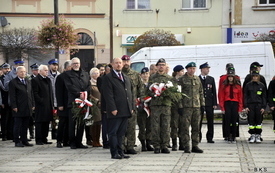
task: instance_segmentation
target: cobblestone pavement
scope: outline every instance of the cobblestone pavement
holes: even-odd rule
[[[249,144],[247,140],[249,136],[247,132],[248,128],[247,125],[240,125],[240,136],[237,140],[237,144],[228,144],[222,139],[221,124],[215,124],[215,144],[206,143],[205,137],[199,147],[203,149],[204,153],[200,154],[194,153],[187,154],[182,151],[173,151],[169,154],[155,154],[152,152],[140,152],[140,144],[137,139],[137,146],[138,154],[132,155],[130,159],[114,160],[110,158],[110,153],[108,149],[90,147],[87,149],[79,149],[73,150],[67,147],[61,148],[56,148],[56,141],[50,140],[54,144],[48,145],[35,145],[32,147],[16,148],[11,141],[0,141],[0,172],[62,172],[76,172],[91,173],[101,172],[105,173],[114,172],[146,172],[154,173],[171,172],[175,173],[182,172],[266,172],[275,172],[275,143],[274,145],[275,135],[273,132],[273,121],[265,121],[263,124],[263,132],[262,137],[264,141],[260,144]],[[203,129],[204,138],[207,129],[205,124],[203,124]],[[33,141],[29,143],[35,143]]]

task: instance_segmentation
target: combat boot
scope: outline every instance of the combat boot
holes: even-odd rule
[[[177,146],[178,148],[177,143],[177,138],[173,139],[172,140],[172,151],[177,151]]]
[[[141,151],[147,151],[146,144],[145,145],[145,140],[141,140],[141,143],[142,147]]]
[[[163,148],[161,151],[161,153],[164,153],[169,154],[170,152],[168,148]]]
[[[189,146],[185,146],[184,149],[184,153],[192,153],[190,151],[190,147]]]
[[[146,140],[146,145],[147,151],[154,151],[154,149],[151,145],[151,141],[150,140]]]
[[[249,140],[249,143],[254,143],[256,139],[255,136],[255,134],[252,134]]]
[[[202,151],[198,146],[194,146],[194,148],[193,146],[191,151],[195,153],[203,153],[203,149]]]

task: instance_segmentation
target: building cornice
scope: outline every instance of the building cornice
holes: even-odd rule
[[[46,18],[54,16],[54,13],[18,13],[0,12],[0,16],[9,17],[43,17],[41,18],[45,17]],[[105,17],[105,13],[59,13],[59,15],[63,15],[68,18],[103,18]]]

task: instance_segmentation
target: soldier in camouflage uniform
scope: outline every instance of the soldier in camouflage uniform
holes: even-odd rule
[[[154,97],[155,93],[149,90],[150,86],[155,83],[166,83],[169,81],[173,81],[173,78],[165,73],[166,65],[166,61],[162,58],[160,59],[159,59],[156,65],[158,70],[156,74],[152,75],[149,79],[149,83],[148,84],[149,88],[147,89],[148,95],[152,97],[151,104],[150,102],[151,116],[151,127],[152,143],[154,147],[154,153],[157,154],[161,152],[164,153],[170,153],[169,149],[167,147],[169,143],[170,137],[170,130],[171,112],[171,108],[172,102],[171,98],[167,97],[155,96]]]
[[[198,76],[194,75],[194,74],[196,70],[196,64],[193,62],[189,62],[191,63],[188,63],[186,67],[185,67],[187,71],[180,79],[179,77],[179,83],[182,87],[182,92],[188,96],[189,97],[183,97],[183,108],[180,109],[180,138],[182,141],[183,146],[185,147],[184,152],[186,153],[190,153],[190,141],[189,128],[191,124],[191,126],[192,152],[199,153],[203,153],[203,149],[202,151],[198,146],[199,142],[199,124],[201,116],[200,113],[201,106],[205,105],[204,101],[203,88],[200,80]]]
[[[143,83],[139,75],[139,73],[129,68],[131,63],[130,61],[130,57],[126,55],[124,55],[123,57],[122,55],[123,67],[122,72],[130,78],[131,86],[132,90],[132,94],[133,100],[135,100],[139,97],[143,97],[144,95],[144,90]],[[124,144],[126,152],[125,150],[126,155],[127,154],[137,154],[137,153],[134,149],[135,144],[136,140],[136,136],[135,129],[137,122],[137,112],[136,108],[134,108],[134,112],[132,113],[132,117],[128,119],[128,124],[126,133],[125,138],[125,144]]]
[[[137,114],[137,120],[139,128],[139,132],[138,137],[141,143],[142,147],[141,151],[154,151],[150,144],[151,142],[151,124],[150,122],[151,118],[147,113],[144,109],[144,105],[143,98],[140,98],[140,104],[138,105]],[[141,71],[141,76],[143,83],[144,88],[145,90],[148,86],[149,76],[150,78],[149,69],[146,67],[144,67]]]

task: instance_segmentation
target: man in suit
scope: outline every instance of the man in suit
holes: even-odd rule
[[[106,102],[106,109],[108,121],[108,130],[110,150],[112,159],[116,159],[129,158],[129,156],[124,155],[122,147],[122,141],[126,131],[127,127],[128,119],[133,111],[133,102],[131,90],[131,85],[130,80],[127,76],[122,74],[121,71],[123,66],[121,58],[114,58],[112,64],[113,68],[110,73],[106,75],[103,79],[102,88],[103,92],[102,93]]]
[[[25,67],[21,66],[20,66],[16,68],[17,77],[13,79],[9,82],[9,88],[10,104],[13,111],[14,123],[14,128],[13,133],[15,145],[15,147],[33,146],[34,145],[28,143],[27,136],[27,130],[29,122],[29,119],[32,114],[32,110],[34,109],[34,102],[31,84],[29,80],[25,80],[26,75],[26,71]]]
[[[52,144],[52,142],[48,142],[47,138],[48,136],[49,128],[49,124],[53,117],[53,95],[51,81],[47,76],[48,74],[48,67],[45,65],[40,65],[38,69],[39,74],[34,78],[32,80],[32,85],[35,102],[35,135],[36,145]]]
[[[71,61],[69,60],[64,63],[64,70],[63,74],[62,72],[61,74],[57,76],[55,85],[57,105],[57,114],[59,117],[59,127],[57,131],[57,148],[62,148],[64,146],[68,146],[69,144],[69,133],[68,129],[69,121],[68,116],[69,118],[68,105],[68,91],[65,85],[64,77],[65,75],[65,71],[67,71],[71,70]],[[63,142],[63,146],[62,145]]]
[[[208,63],[207,62],[201,65],[200,64],[201,74],[199,75],[203,88],[204,95],[205,101],[205,107],[201,107],[201,111],[200,130],[200,142],[202,138],[201,126],[202,128],[202,122],[204,115],[204,111],[206,114],[207,124],[207,128],[208,130],[206,134],[206,138],[208,143],[214,143],[213,139],[214,133],[214,123],[213,125],[214,117],[214,109],[218,108],[217,107],[217,98],[216,91],[215,80],[212,76],[208,76],[210,67]]]
[[[68,91],[68,109],[69,115],[69,137],[71,150],[72,149],[80,148],[85,149],[89,147],[83,145],[82,143],[82,139],[84,131],[84,127],[85,125],[84,123],[78,124],[76,124],[76,119],[73,118],[72,107],[73,107],[72,103],[74,102],[76,98],[81,98],[79,99],[84,100],[85,97],[83,92],[87,92],[89,97],[89,95],[91,84],[89,78],[89,74],[81,69],[80,64],[80,59],[76,57],[72,59],[71,60],[71,65],[72,69],[68,71],[66,71],[64,76],[65,85]]]

